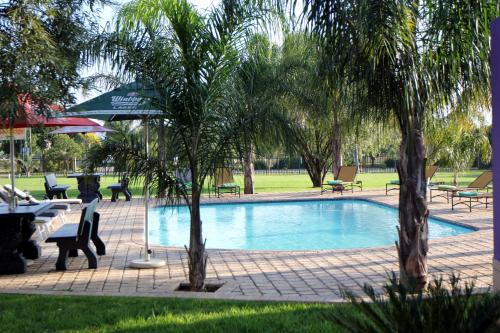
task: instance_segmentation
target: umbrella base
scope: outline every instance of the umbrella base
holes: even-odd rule
[[[142,259],[138,259],[130,262],[129,267],[133,268],[144,269],[158,268],[166,265],[166,261],[165,260],[157,259],[152,259],[148,260]]]

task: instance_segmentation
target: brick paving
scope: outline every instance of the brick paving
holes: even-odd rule
[[[83,255],[69,260],[69,269],[64,272],[55,271],[55,264],[58,252],[56,245],[40,242],[43,255],[29,266],[26,274],[0,276],[0,292],[9,293],[71,294],[100,295],[192,297],[259,300],[308,301],[336,302],[341,301],[340,288],[345,287],[357,293],[361,293],[361,285],[368,282],[378,289],[383,285],[389,272],[398,270],[397,256],[395,246],[380,247],[365,249],[305,251],[208,250],[207,282],[225,283],[216,293],[195,293],[174,291],[180,282],[187,280],[187,257],[184,248],[164,247],[153,247],[153,257],[165,259],[168,263],[165,267],[147,270],[138,270],[127,267],[130,261],[141,257],[143,249],[143,203],[141,199],[135,199],[130,202],[120,201],[115,204],[106,199],[100,203],[98,209],[101,215],[100,234],[107,247],[107,254],[99,258],[97,270],[87,269],[87,261]],[[480,289],[492,286],[492,242],[493,212],[492,208],[477,207],[471,214],[465,206],[451,210],[451,206],[443,199],[429,204],[431,216],[478,228],[475,232],[463,235],[430,240],[429,269],[430,274],[436,276],[458,273],[464,279],[477,279],[476,284]],[[257,201],[306,199],[361,198],[396,207],[398,198],[397,191],[386,197],[384,191],[366,191],[343,195],[327,193],[321,195],[317,191],[285,194],[259,194],[236,199],[228,196],[219,199],[205,198],[204,202]],[[77,221],[79,214],[78,206],[67,217],[67,221]]]

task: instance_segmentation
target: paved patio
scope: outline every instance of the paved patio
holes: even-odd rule
[[[184,248],[153,247],[153,257],[166,259],[168,265],[160,269],[142,270],[127,268],[130,261],[141,257],[143,249],[143,201],[136,198],[130,202],[120,201],[114,204],[107,200],[100,202],[101,225],[100,234],[107,247],[107,254],[99,258],[98,269],[87,269],[87,261],[83,255],[70,259],[69,269],[64,272],[55,271],[55,264],[58,252],[56,245],[40,242],[43,256],[28,267],[27,274],[0,276],[0,293],[27,293],[146,296],[194,297],[257,300],[321,301],[334,302],[342,300],[339,291],[342,286],[357,292],[361,291],[360,285],[367,282],[379,289],[386,280],[388,271],[398,271],[397,256],[395,246],[348,250],[292,251],[208,250],[209,257],[207,278],[209,282],[223,282],[224,286],[215,293],[195,293],[174,291],[179,282],[187,280],[187,257]],[[430,204],[431,215],[440,218],[475,227],[479,230],[469,234],[438,239],[430,241],[429,262],[429,273],[436,276],[458,273],[464,279],[476,278],[476,285],[482,289],[492,286],[492,242],[493,212],[492,208],[477,207],[471,214],[465,206],[451,210],[451,206],[444,199]],[[278,194],[260,194],[242,197],[239,201],[248,201],[340,198],[339,194],[326,193],[321,195],[317,192]],[[387,197],[383,191],[364,191],[351,194],[343,194],[343,198],[356,197],[396,206],[398,198],[397,191]],[[78,206],[67,216],[67,220],[76,221],[79,216]],[[238,200],[227,197],[210,201],[224,202]]]

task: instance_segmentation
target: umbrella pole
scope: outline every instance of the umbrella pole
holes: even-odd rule
[[[166,265],[166,261],[159,259],[151,259],[150,251],[149,246],[149,223],[148,219],[149,199],[149,169],[146,172],[144,188],[145,192],[144,202],[145,216],[144,232],[145,242],[144,259],[133,260],[130,264],[130,267],[137,268],[156,268],[161,267]],[[145,122],[145,151],[146,161],[149,162],[149,120],[147,117],[144,122]]]
[[[11,211],[15,210],[16,205],[14,188],[15,190],[15,165],[14,148],[15,150],[14,143],[14,130],[12,125],[10,128],[10,151],[11,183],[12,188],[11,195],[11,199],[9,203],[9,207]]]

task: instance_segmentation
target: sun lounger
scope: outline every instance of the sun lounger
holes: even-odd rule
[[[336,191],[340,191],[342,195],[344,190],[351,190],[351,192],[354,192],[354,187],[358,187],[362,190],[363,189],[362,185],[362,181],[356,181],[357,171],[357,166],[342,166],[338,172],[338,176],[336,180],[331,180],[321,185],[321,193],[328,191],[331,189],[332,193]]]
[[[488,185],[493,181],[493,176],[492,171],[485,171],[466,187],[460,187],[448,185],[440,185],[434,186],[430,188],[430,200],[432,203],[432,199],[438,197],[443,197],[449,202],[451,197],[453,193],[460,192],[474,191],[483,190],[489,191]]]
[[[53,206],[58,208],[56,209],[62,209],[64,206],[67,211],[71,210],[70,209],[70,204],[77,204],[82,205],[82,199],[49,199],[42,201],[37,199],[28,193],[17,188],[16,187],[14,192],[16,196],[31,203],[38,204],[45,202],[50,202],[56,204]],[[11,192],[11,184],[7,184],[3,187],[9,192]]]
[[[439,167],[437,165],[433,165],[431,166],[427,166],[425,171],[425,175],[426,179],[428,185],[434,185],[436,184],[431,184],[431,181],[433,177],[437,171]],[[386,196],[391,191],[395,190],[399,190],[400,182],[400,180],[392,180],[388,182],[390,183],[386,183]]]
[[[484,193],[473,191],[460,191],[458,192],[454,192],[451,194],[452,204],[452,210],[454,210],[454,207],[461,204],[466,205],[469,209],[470,213],[472,211],[472,207],[475,207],[481,205],[485,205],[486,209],[488,206],[493,204],[493,193]],[[458,201],[455,199],[458,198]]]
[[[34,222],[39,239],[44,239],[51,230],[51,228],[56,218],[60,218],[63,223],[64,221],[64,214],[60,210],[54,209],[50,209],[36,216],[33,222]],[[7,205],[10,199],[8,192],[0,188],[0,204],[4,204]],[[25,201],[23,202],[19,202],[18,205],[22,205],[31,204]]]
[[[228,193],[232,194],[237,195],[241,198],[240,190],[240,186],[235,183],[234,180],[233,175],[230,169],[226,168],[217,168],[215,171],[214,180],[214,184],[213,188],[216,196],[220,197],[221,194]]]

